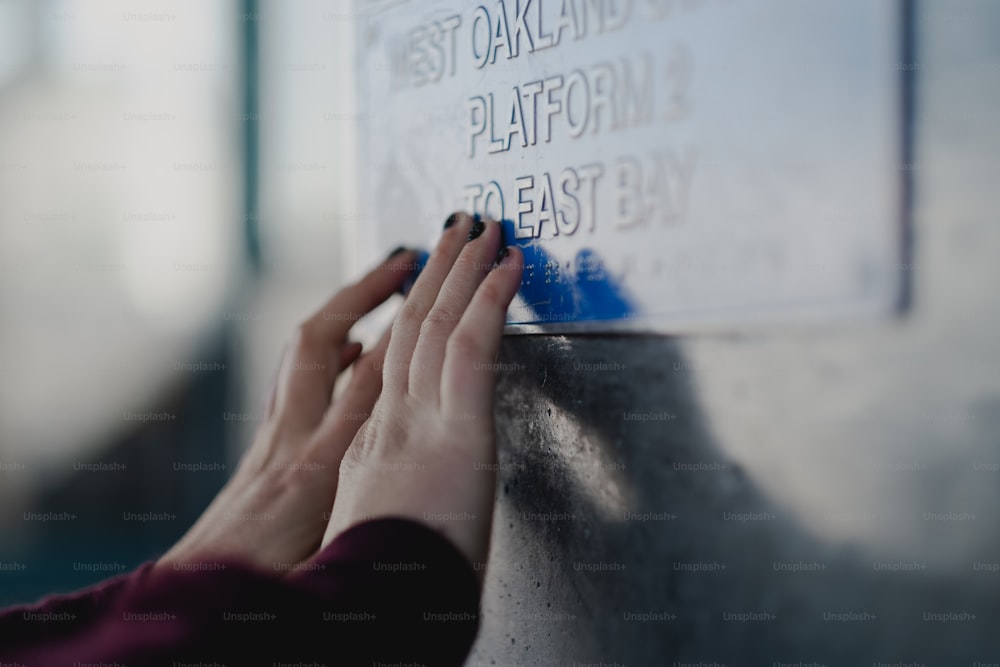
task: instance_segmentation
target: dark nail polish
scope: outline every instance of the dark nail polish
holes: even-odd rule
[[[458,220],[458,214],[451,214],[446,220],[444,224],[444,229],[446,230],[453,226]]]
[[[399,246],[390,252],[386,258],[386,260],[390,259],[398,255],[407,250],[406,246]]]
[[[508,256],[510,252],[508,246],[502,246],[499,251],[494,262],[498,265],[504,258]]]
[[[485,223],[480,219],[475,220],[466,240],[471,241],[477,238],[482,234],[485,229]]]

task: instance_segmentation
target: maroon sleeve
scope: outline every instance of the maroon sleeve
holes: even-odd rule
[[[230,562],[201,572],[147,571],[140,580],[121,587],[113,603],[99,606],[74,632],[54,632],[52,627],[33,628],[21,639],[21,628],[33,622],[7,612],[0,619],[0,656],[28,667],[70,667],[76,663],[120,664],[132,667],[180,663],[242,665],[300,664],[305,665],[371,665],[380,663],[414,665],[462,665],[478,630],[479,583],[469,562],[449,541],[425,525],[403,519],[379,519],[356,525],[334,540],[316,559],[286,577]]]
[[[0,658],[17,646],[60,641],[86,631],[93,620],[102,617],[111,611],[124,593],[138,585],[148,576],[153,564],[146,563],[133,572],[116,576],[92,586],[70,594],[49,596],[34,604],[0,610]]]

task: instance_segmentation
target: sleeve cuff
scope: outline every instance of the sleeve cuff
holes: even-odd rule
[[[472,565],[450,540],[428,526],[407,518],[378,518],[354,525],[342,533],[321,552],[315,562],[325,570],[351,573],[350,579],[358,584],[354,593],[358,614],[377,608],[388,617],[390,627],[399,628],[402,636],[391,640],[401,650],[388,652],[383,659],[394,661],[426,662],[426,657],[433,656],[432,664],[462,665],[478,633],[479,621],[480,583]],[[323,579],[313,575],[310,582]]]

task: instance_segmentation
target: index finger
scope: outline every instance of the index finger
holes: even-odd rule
[[[414,251],[397,251],[358,281],[338,291],[325,306],[300,326],[283,361],[276,388],[273,413],[282,421],[297,428],[312,429],[317,425],[330,404],[332,390],[344,364],[349,362],[349,350],[344,350],[348,332],[355,322],[391,296],[401,285],[409,274],[415,257]]]
[[[391,297],[402,285],[408,276],[417,268],[416,251],[401,248],[394,251],[382,262],[359,280],[338,291],[324,306],[307,320],[303,325],[311,330],[316,340],[331,344],[337,344],[345,340],[350,329],[355,322]]]
[[[507,310],[520,286],[524,263],[523,253],[517,247],[509,246],[504,257],[480,284],[456,327],[449,338],[442,372],[441,397],[442,412],[448,418],[464,420],[470,415],[492,415],[492,403],[496,381],[495,360],[502,339]]]

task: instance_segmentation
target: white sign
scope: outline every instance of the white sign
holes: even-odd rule
[[[903,77],[901,7],[896,0],[498,0],[481,3],[413,1],[363,3],[358,39],[360,91],[360,168],[363,205],[373,211],[373,222],[361,230],[362,254],[373,259],[399,242],[429,247],[449,212],[462,209],[504,220],[508,242],[522,246],[528,260],[522,288],[508,315],[509,332],[636,330],[669,332],[742,327],[761,322],[844,319],[892,313],[903,294]]]

